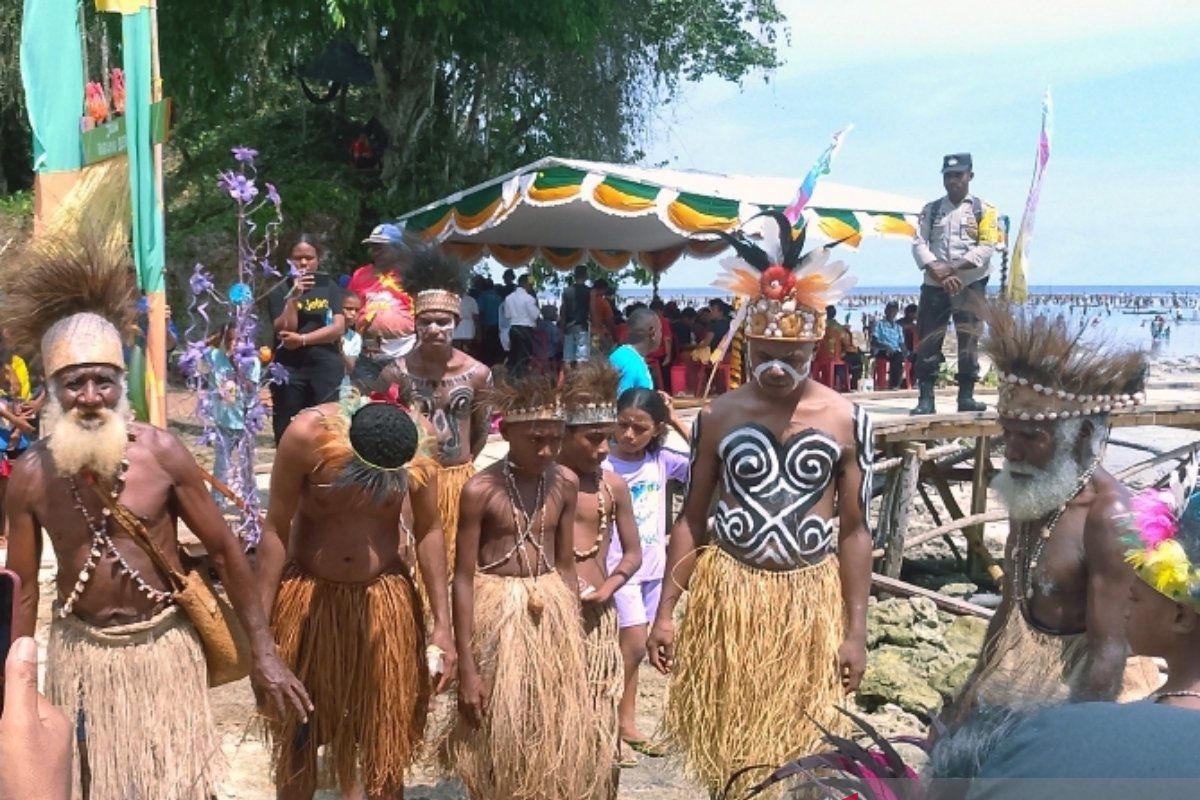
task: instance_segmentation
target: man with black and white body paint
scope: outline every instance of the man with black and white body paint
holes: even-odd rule
[[[983,345],[1002,377],[998,408],[1005,452],[1004,466],[991,485],[1010,513],[1010,533],[1006,544],[1003,599],[989,626],[979,662],[956,702],[954,716],[980,700],[999,705],[1008,701],[1113,700],[1121,689],[1126,667],[1125,611],[1133,574],[1125,562],[1122,521],[1127,512],[1129,492],[1102,467],[1110,410],[1138,403],[1145,361],[1142,352],[1089,345],[1068,330],[1065,322],[997,306],[989,311],[990,337]]]

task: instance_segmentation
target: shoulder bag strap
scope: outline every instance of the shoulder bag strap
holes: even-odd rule
[[[165,576],[174,589],[181,589],[181,580],[178,570],[170,564],[163,553],[150,536],[144,525],[131,511],[117,503],[93,484],[91,488],[110,512],[112,518],[129,534],[131,539],[146,552],[154,563]]]

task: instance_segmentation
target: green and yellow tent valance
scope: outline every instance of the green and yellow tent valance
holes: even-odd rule
[[[793,197],[800,179],[727,175],[695,171],[660,169],[566,159],[547,158],[399,217],[408,230],[443,245],[470,264],[488,256],[509,267],[519,267],[538,257],[563,270],[588,261],[616,271],[634,262],[654,271],[664,270],[683,256],[710,258],[726,249],[715,233],[735,229],[765,209],[782,209]],[[912,198],[821,181],[803,220],[828,238],[856,247],[864,236],[911,237],[922,202]]]

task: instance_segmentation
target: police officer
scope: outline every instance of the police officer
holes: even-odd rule
[[[974,385],[978,377],[977,345],[980,331],[978,310],[983,301],[991,267],[990,260],[999,239],[996,208],[968,192],[973,175],[971,154],[959,153],[944,156],[942,172],[946,196],[925,205],[920,216],[913,244],[914,260],[924,274],[918,313],[918,342],[914,359],[914,373],[919,389],[919,402],[912,414],[935,414],[934,387],[942,357],[942,346],[948,321],[953,317],[958,343],[958,411],[980,412],[986,407],[973,398]]]

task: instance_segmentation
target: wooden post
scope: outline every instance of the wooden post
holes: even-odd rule
[[[986,508],[987,494],[987,469],[990,463],[989,456],[990,436],[982,435],[976,438],[974,449],[970,514],[975,515],[983,513]],[[964,528],[964,534],[968,542],[983,541],[984,526],[980,524]],[[980,573],[981,563],[976,555],[978,548],[973,547],[968,558],[968,574],[973,575]]]
[[[147,294],[149,307],[148,312],[146,388],[149,423],[164,430],[167,426],[166,396],[167,374],[167,306],[165,289]],[[160,71],[157,4],[150,5],[151,48],[151,103],[162,101],[162,81]],[[160,217],[164,214],[163,173],[163,148],[161,143],[152,144],[154,156],[154,176],[157,207],[155,213]]]
[[[988,574],[997,585],[1001,584],[1004,573],[986,548],[982,536],[973,538],[968,537],[967,540],[970,551],[979,561]],[[943,477],[935,475],[930,479],[950,514],[955,519],[960,519],[965,516],[953,495],[947,482]]]
[[[884,553],[881,565],[881,572],[888,577],[898,578],[902,567],[905,535],[909,512],[916,496],[921,464],[925,450],[924,443],[910,443],[905,445],[900,466],[889,480],[881,513]]]

